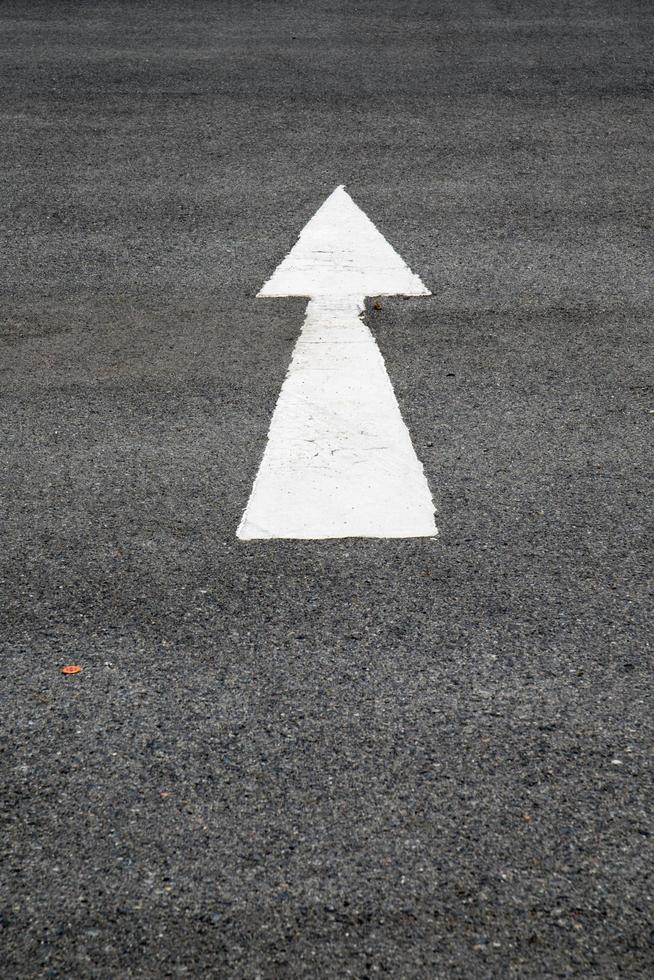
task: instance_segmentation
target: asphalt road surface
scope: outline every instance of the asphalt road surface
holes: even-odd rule
[[[654,9],[648,0],[307,0],[65,3],[6,0],[0,8],[0,276],[2,764],[1,972],[3,977],[638,978],[652,976],[652,564]],[[342,183],[434,295],[368,301],[367,315],[438,508],[439,538],[240,542],[236,536],[307,302],[254,298],[329,192]]]

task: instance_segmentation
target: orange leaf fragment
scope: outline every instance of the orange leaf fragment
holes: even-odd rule
[[[66,675],[78,674],[82,671],[82,667],[77,665],[67,665],[62,668],[62,673]]]

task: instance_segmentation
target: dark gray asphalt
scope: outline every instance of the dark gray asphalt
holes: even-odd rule
[[[0,8],[0,273],[2,765],[1,975],[5,977],[474,978],[636,978],[652,976],[652,546],[654,9],[649,1],[329,0],[274,2],[41,3],[5,1]],[[236,536],[305,303],[253,299],[322,199],[341,182],[435,294],[430,299],[388,300],[368,314],[439,508],[439,540],[238,543]],[[66,680],[59,671],[67,662],[83,665],[83,674]]]

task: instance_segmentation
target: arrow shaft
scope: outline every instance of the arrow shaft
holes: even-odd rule
[[[242,538],[323,538],[357,536],[398,537],[436,535],[431,497],[396,400],[379,348],[361,316],[364,300],[356,295],[316,297],[309,302],[303,327],[273,417],[263,458],[238,534]]]

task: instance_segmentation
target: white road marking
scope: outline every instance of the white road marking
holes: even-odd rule
[[[435,536],[434,507],[426,479],[404,423],[378,345],[361,318],[366,295],[431,295],[341,186],[333,192],[302,231],[299,240],[258,294],[262,297],[310,296],[305,322],[274,412],[263,458],[237,534],[240,539],[375,537],[385,538]]]

